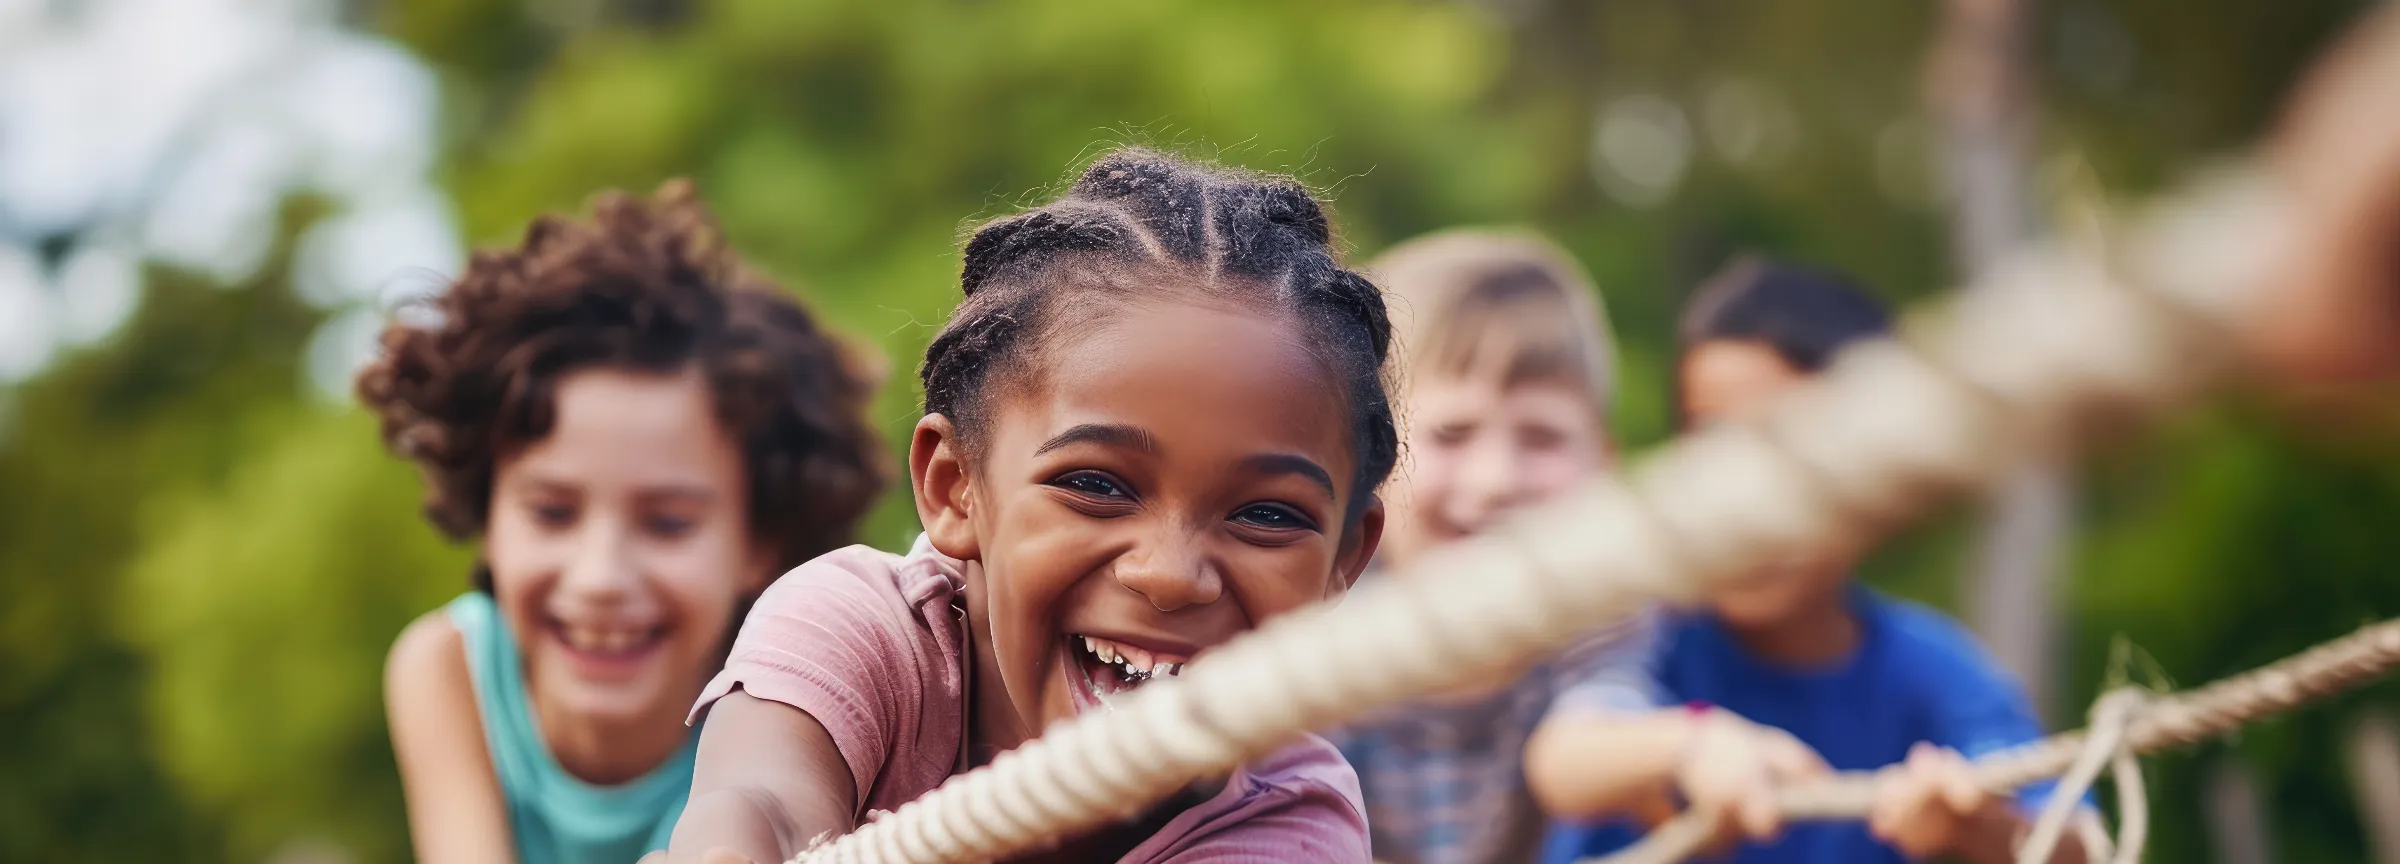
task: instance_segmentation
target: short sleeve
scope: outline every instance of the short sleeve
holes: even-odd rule
[[[1658,656],[1663,649],[1659,616],[1653,611],[1589,635],[1560,656],[1555,669],[1557,693],[1549,709],[1548,715],[1638,713],[1670,702],[1656,675]]]
[[[1201,837],[1160,862],[1164,864],[1286,864],[1291,861],[1312,864],[1368,864],[1372,859],[1363,816],[1322,806],[1294,806],[1252,816],[1237,828]]]
[[[893,556],[860,546],[820,557],[782,576],[758,599],[742,625],[723,670],[706,686],[690,715],[697,720],[714,701],[739,688],[753,697],[783,703],[808,714],[826,729],[854,776],[855,808],[864,811],[879,781],[916,783],[927,774],[936,782],[947,773],[953,753],[925,745],[924,717],[944,713],[937,697],[947,689],[943,644],[898,585]]]
[[[1371,845],[1356,775],[1333,747],[1312,735],[1245,767],[1230,779],[1227,790],[1173,818],[1157,834],[1131,851],[1120,864],[1366,864],[1372,860]]]

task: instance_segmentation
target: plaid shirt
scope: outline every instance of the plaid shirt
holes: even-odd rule
[[[1468,700],[1437,700],[1402,706],[1329,736],[1357,771],[1364,794],[1375,858],[1391,864],[1522,864],[1533,859],[1545,823],[1522,779],[1522,752],[1533,729],[1563,701],[1582,708],[1611,707],[1639,711],[1665,702],[1648,669],[1656,624],[1647,616],[1597,631],[1557,658],[1536,667],[1504,690]]]

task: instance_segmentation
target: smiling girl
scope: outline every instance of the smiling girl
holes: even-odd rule
[[[396,321],[382,336],[382,354],[359,378],[361,400],[380,417],[386,443],[421,467],[429,486],[428,517],[453,539],[481,539],[473,590],[412,624],[392,648],[387,670],[388,715],[420,861],[626,862],[663,847],[691,784],[694,737],[683,715],[723,659],[733,625],[774,574],[844,544],[883,483],[874,432],[862,417],[872,386],[810,314],[773,286],[753,279],[729,253],[687,184],[676,183],[648,202],[615,193],[599,198],[593,223],[546,217],[533,223],[519,248],[482,253],[418,322]]]
[[[903,557],[854,546],[813,561],[778,580],[748,617],[728,663],[694,711],[707,713],[692,798],[671,847],[677,859],[781,861],[821,835],[843,833],[1081,712],[1105,711],[1118,695],[1179,671],[1197,655],[1281,613],[1344,593],[1374,552],[1383,518],[1373,492],[1393,466],[1396,434],[1380,371],[1390,335],[1380,291],[1336,261],[1320,205],[1295,182],[1194,166],[1138,149],[1102,157],[1057,203],[986,225],[967,246],[962,281],[966,299],[928,350],[921,372],[927,402],[910,447],[911,482],[926,535]],[[1361,861],[1369,854],[1355,777],[1333,748],[1313,736],[1120,826],[1072,839],[1050,851],[1056,860],[1191,861]]]

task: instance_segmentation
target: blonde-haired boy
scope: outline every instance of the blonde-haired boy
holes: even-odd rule
[[[1615,352],[1598,292],[1580,267],[1556,245],[1529,233],[1461,230],[1438,233],[1397,246],[1366,269],[1386,291],[1399,349],[1394,353],[1405,444],[1402,467],[1383,491],[1388,517],[1379,563],[1398,565],[1436,545],[1486,529],[1503,512],[1559,494],[1611,464],[1613,449],[1606,423],[1615,392]],[[1500,687],[1406,706],[1342,732],[1335,739],[1360,775],[1377,859],[1395,864],[1485,864],[1529,861],[1539,843],[1543,820],[1526,790],[1521,763],[1523,743],[1563,693],[1574,689],[1577,704],[1616,702],[1631,710],[1647,708],[1658,698],[1645,676],[1643,628],[1628,626],[1596,634],[1576,650]]]
[[[1396,247],[1368,267],[1387,292],[1394,327],[1406,460],[1402,474],[1385,490],[1390,516],[1383,554],[1395,562],[1436,544],[1477,532],[1497,513],[1562,491],[1608,465],[1614,450],[1605,424],[1615,396],[1615,348],[1597,291],[1579,266],[1554,244],[1528,233],[1460,230],[1433,234]]]

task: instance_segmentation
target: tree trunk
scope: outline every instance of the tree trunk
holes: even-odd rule
[[[2221,864],[2269,864],[2274,861],[2266,809],[2253,772],[2230,753],[2223,753],[2206,767],[2203,810],[2215,861]]]
[[[2033,236],[2038,219],[2033,200],[2033,144],[2039,112],[2026,57],[2031,4],[2022,0],[1951,0],[1928,61],[1926,99],[1939,131],[1941,171],[1951,215],[1953,253],[1964,279],[1971,281]],[[1971,622],[2001,662],[2022,679],[2038,710],[2051,708],[2056,633],[2052,594],[2054,570],[2072,509],[2072,478],[2058,465],[2026,465],[2007,478],[1991,500],[1962,594]]]
[[[2400,864],[2400,731],[2389,714],[2369,710],[2357,718],[2346,735],[2344,749],[2362,823],[2369,837],[2373,861],[2379,864]]]

